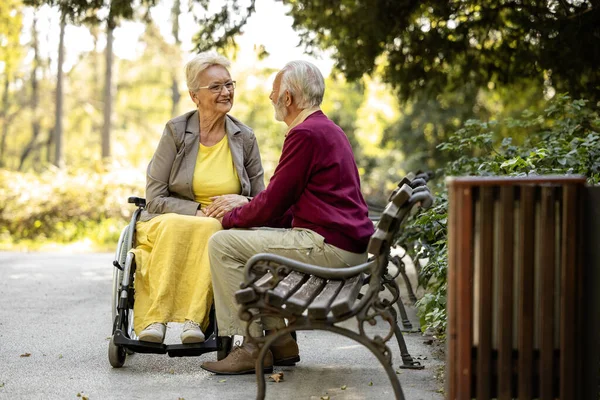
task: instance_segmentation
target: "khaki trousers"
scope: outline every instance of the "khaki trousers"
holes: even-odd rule
[[[323,267],[340,268],[361,264],[367,260],[367,253],[357,254],[340,249],[324,242],[324,238],[313,231],[299,228],[287,229],[259,228],[261,229],[235,229],[216,232],[209,240],[208,247],[214,294],[214,300],[218,326],[220,336],[237,335],[246,336],[246,322],[241,320],[238,315],[239,307],[235,300],[235,292],[240,289],[240,285],[244,279],[244,267],[248,259],[258,253],[271,253],[287,257],[299,261],[309,263]],[[263,318],[262,325],[257,322],[250,327],[250,334],[255,337],[262,335],[263,329],[275,329],[283,327],[283,321],[275,318]]]

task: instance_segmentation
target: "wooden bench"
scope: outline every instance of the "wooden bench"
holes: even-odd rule
[[[368,252],[374,257],[364,264],[346,268],[334,269],[303,263],[276,255],[263,253],[253,256],[247,263],[245,269],[245,280],[236,294],[236,300],[241,305],[240,317],[249,324],[266,316],[285,318],[288,322],[287,327],[259,338],[249,338],[262,346],[257,363],[258,400],[265,397],[265,385],[263,369],[264,358],[270,345],[279,337],[298,330],[324,330],[341,334],[362,344],[374,354],[383,366],[393,387],[396,399],[405,399],[397,376],[392,366],[391,353],[386,343],[396,334],[405,366],[421,368],[408,354],[393,305],[398,301],[400,292],[393,276],[388,273],[389,251],[391,243],[414,206],[419,204],[423,207],[429,207],[433,199],[424,180],[405,178],[391,196],[368,246]],[[379,336],[369,337],[365,330],[365,322],[374,326],[376,317],[380,317],[389,324],[389,330],[384,337]],[[351,318],[356,318],[358,332],[336,325]],[[386,288],[391,294],[391,300],[381,294]]]

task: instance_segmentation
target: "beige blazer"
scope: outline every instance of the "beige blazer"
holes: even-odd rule
[[[167,213],[176,213],[186,215],[195,215],[199,205],[194,199],[192,183],[199,147],[200,132],[198,114],[196,110],[170,120],[166,125],[156,151],[148,166],[147,173],[146,198],[147,204],[146,209],[140,217],[140,221],[147,221],[157,215]],[[264,175],[258,145],[253,131],[238,120],[226,114],[225,123],[225,128],[233,161],[241,184],[241,196],[252,197],[264,189]]]

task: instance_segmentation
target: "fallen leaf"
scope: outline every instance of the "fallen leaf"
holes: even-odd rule
[[[170,369],[169,372],[170,374],[174,374],[175,373],[174,369]]]
[[[369,386],[373,386],[373,382],[371,380],[368,385]]]
[[[81,393],[77,393],[77,397],[81,397]]]
[[[82,396],[81,399],[84,400],[88,400],[90,399],[86,396]]]
[[[284,380],[284,373],[282,372],[278,373],[276,373],[269,376],[269,378],[273,380],[274,382],[279,383],[279,382]]]
[[[4,387],[5,383],[3,382],[1,383],[0,384],[0,388]]]
[[[223,379],[218,381],[219,383],[223,383],[227,381],[227,379]]]
[[[21,354],[20,357],[27,357],[31,356],[31,353],[23,353],[25,354]]]
[[[59,354],[58,358],[61,359],[63,358],[63,355],[61,354]]]
[[[402,371],[398,370],[394,371],[397,372],[395,373],[399,375],[403,373]]]
[[[330,400],[330,396],[322,396],[321,395],[320,400]]]
[[[342,387],[341,385],[341,390],[346,390],[347,389],[347,385],[343,385]]]

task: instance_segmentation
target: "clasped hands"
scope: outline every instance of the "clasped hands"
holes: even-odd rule
[[[231,210],[237,207],[243,206],[249,202],[249,199],[243,196],[235,194],[228,194],[224,195],[211,197],[212,202],[210,205],[197,210],[196,216],[203,217],[211,217],[215,218],[221,222],[224,215]]]

